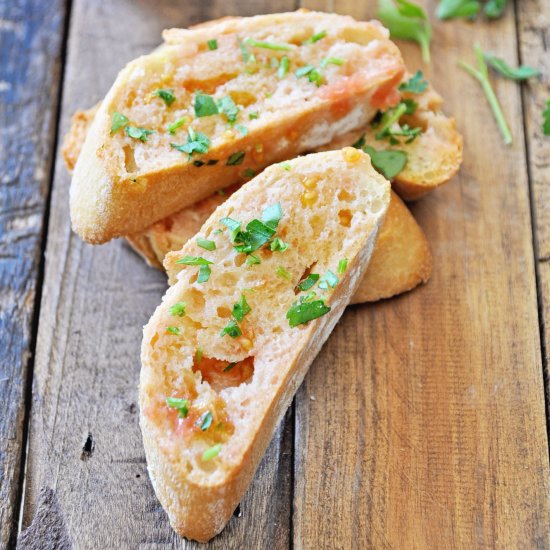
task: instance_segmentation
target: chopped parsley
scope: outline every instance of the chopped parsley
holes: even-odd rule
[[[223,336],[228,335],[232,338],[236,338],[242,335],[242,332],[236,321],[232,319],[228,323],[222,330],[219,335],[223,337]]]
[[[500,17],[503,13],[509,0],[490,0],[484,5],[484,9],[485,15],[489,18],[494,19]]]
[[[344,258],[339,261],[338,268],[337,267],[338,274],[344,274],[347,269],[348,263],[348,259],[346,258]]]
[[[239,302],[235,303],[232,309],[232,314],[235,319],[240,322],[243,320],[244,316],[248,314],[252,310],[246,300],[245,296],[242,293]]]
[[[326,274],[321,278],[321,280],[318,286],[322,289],[327,291],[328,287],[334,288],[337,284],[339,281],[338,277],[330,270],[328,270]]]
[[[169,309],[169,313],[173,316],[177,316],[181,317],[185,315],[185,310],[186,306],[185,302],[179,301],[172,305]]]
[[[401,172],[406,165],[409,157],[405,151],[395,150],[382,150],[378,151],[367,145],[362,148],[370,157],[374,168],[389,180],[392,180],[395,176]]]
[[[288,44],[275,43],[264,41],[258,41],[251,38],[245,38],[243,42],[245,44],[248,46],[267,49],[278,51],[288,51],[292,50],[292,46]]]
[[[167,127],[168,132],[172,135],[174,135],[179,128],[188,122],[188,119],[185,117],[181,117]]]
[[[543,119],[542,126],[543,134],[546,136],[550,136],[550,101],[549,99],[546,103],[546,108],[543,112]]]
[[[114,133],[123,128],[129,123],[129,119],[124,115],[116,111],[112,114],[111,133]]]
[[[428,87],[428,83],[423,77],[423,72],[419,70],[406,82],[402,82],[399,86],[399,90],[401,91],[419,94],[425,91]]]
[[[131,138],[140,140],[141,142],[145,142],[148,140],[148,136],[154,132],[144,128],[127,125],[124,129],[127,135]]]
[[[243,151],[237,151],[229,156],[227,160],[226,165],[240,165],[243,161],[245,156],[245,152]]]
[[[209,448],[203,452],[202,459],[204,461],[208,461],[218,456],[221,451],[222,447],[223,446],[219,443]]]
[[[259,117],[259,115],[258,111],[254,111],[256,112],[250,112],[248,116],[250,120],[258,119]]]
[[[185,256],[176,261],[176,264],[183,265],[199,266],[199,273],[197,281],[198,283],[202,283],[207,282],[211,274],[211,268],[208,266],[213,263],[213,262],[201,257]]]
[[[300,68],[295,71],[296,78],[300,78],[306,76],[307,76],[309,81],[319,86],[323,83],[323,78],[320,72],[312,65],[307,65]]]
[[[389,109],[373,122],[373,126],[377,126],[378,130],[375,136],[377,140],[388,138],[392,144],[400,143],[395,137],[406,137],[405,143],[411,143],[423,130],[419,127],[410,128],[408,124],[398,124],[399,119],[410,110],[411,106],[407,103],[401,102],[396,107]]]
[[[173,148],[181,152],[187,153],[191,156],[194,152],[201,154],[207,153],[211,142],[208,137],[204,134],[200,132],[197,132],[190,127],[188,130],[188,138],[187,143],[180,145],[173,143],[170,144]]]
[[[279,251],[279,252],[283,252],[288,249],[289,245],[289,244],[284,242],[283,240],[278,237],[275,237],[272,241],[270,245],[270,249],[272,252]]]
[[[235,124],[234,127],[237,130],[244,136],[248,134],[248,129],[244,126],[240,124]]]
[[[320,66],[323,70],[325,68],[330,64],[336,65],[338,66],[342,66],[345,62],[345,60],[341,58],[333,57],[329,57],[325,58],[321,61]]]
[[[474,18],[478,13],[481,7],[480,0],[441,0],[437,8],[436,13],[437,17],[444,20],[454,18]]]
[[[283,78],[288,72],[289,71],[290,61],[288,57],[284,55],[281,59],[277,73],[278,78]]]
[[[218,114],[218,107],[215,102],[213,98],[209,95],[198,92],[195,94],[194,107],[195,117],[203,117]]]
[[[256,173],[253,169],[249,168],[246,168],[244,172],[244,177],[249,178],[253,178],[256,174]]]
[[[166,403],[169,408],[173,408],[177,410],[179,418],[186,418],[188,414],[189,408],[189,401],[184,398],[180,398],[170,397],[166,399]]]
[[[290,171],[291,167],[290,163],[286,162],[282,162],[284,163],[280,163],[280,165],[284,170],[289,171]]]
[[[203,351],[202,347],[198,347],[196,353],[197,363],[199,363],[202,361],[203,355]]]
[[[315,283],[319,280],[320,276],[319,274],[311,274],[313,273],[309,274],[307,278],[301,281],[297,286],[298,289],[302,291],[306,291],[308,290],[315,285]]]
[[[413,115],[418,107],[418,103],[411,99],[403,99],[402,102],[406,105],[406,109],[404,114],[409,115]]]
[[[181,335],[181,331],[180,328],[173,326],[169,326],[166,328],[166,332],[173,335]]]
[[[211,268],[207,265],[201,265],[199,269],[199,273],[198,275],[197,282],[201,284],[206,282],[209,280],[211,273]]]
[[[209,49],[210,50],[212,51],[218,49],[218,43],[216,39],[211,39],[207,41],[207,45]]]
[[[176,98],[174,94],[174,90],[172,89],[157,89],[159,90],[155,90],[152,94],[154,96],[160,97],[165,103],[168,106],[172,105],[175,102]]]
[[[250,254],[247,258],[246,262],[248,266],[249,265],[254,265],[262,263],[259,257],[253,254]]]
[[[541,74],[539,70],[529,66],[522,65],[516,68],[511,67],[502,59],[495,56],[490,53],[485,52],[484,57],[487,62],[492,68],[505,77],[512,80],[521,81],[526,80],[532,77],[538,76]]]
[[[389,29],[391,38],[395,38],[416,41],[420,45],[423,61],[428,64],[430,60],[430,44],[432,35],[432,31],[430,23],[426,13],[421,7],[407,0],[387,0],[379,0],[378,5],[379,7],[377,15],[381,22]]]
[[[202,431],[206,431],[211,425],[213,420],[213,416],[211,412],[209,411],[208,411],[204,413],[203,414],[197,422],[196,425],[199,426]]]
[[[311,320],[321,317],[331,310],[330,306],[327,306],[323,300],[316,300],[314,301],[305,301],[299,304],[295,304],[287,311],[286,316],[289,322],[290,327],[295,327],[301,324],[304,324]]]
[[[206,250],[211,251],[215,250],[216,249],[216,245],[214,241],[205,239],[201,237],[197,237],[197,245]]]
[[[323,31],[318,32],[302,42],[302,45],[307,45],[312,44],[317,42],[328,35],[326,30],[321,30]]]
[[[232,370],[236,365],[238,363],[234,362],[230,362],[223,370],[223,372],[228,372]]]
[[[218,108],[219,112],[225,114],[229,123],[235,122],[239,111],[238,107],[230,96],[226,96],[221,99],[218,103]]]
[[[282,266],[278,266],[276,271],[276,275],[281,278],[283,278],[289,280],[291,279],[291,274]]]

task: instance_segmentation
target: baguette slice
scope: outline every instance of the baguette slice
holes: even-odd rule
[[[314,154],[290,161],[290,171],[274,164],[238,191],[214,212],[197,235],[180,250],[181,258],[201,256],[212,261],[209,281],[198,284],[196,266],[185,265],[144,330],[140,391],[140,419],[150,476],[158,497],[178,534],[205,542],[223,529],[251,480],[276,427],[313,360],[349,302],[363,276],[390,200],[390,184],[372,169],[368,155],[350,147],[340,151]],[[253,253],[262,263],[247,265],[245,254],[236,252],[227,230],[219,219],[229,218],[246,223],[263,216],[264,208],[273,209],[279,203],[283,212],[275,234],[289,245],[287,250],[271,252],[268,246]],[[320,274],[329,281],[298,292],[297,285],[311,273]],[[321,316],[291,328],[290,321],[311,307]],[[199,238],[215,241],[215,250],[208,251],[198,246]],[[314,290],[316,297],[298,306],[300,300]],[[222,334],[233,323],[232,336]],[[348,268],[338,270],[346,257]],[[250,310],[240,302],[243,295]],[[188,400],[166,402],[167,398]]]
[[[396,88],[405,72],[399,48],[388,39],[388,31],[376,22],[358,22],[350,17],[316,12],[294,12],[245,18],[232,18],[194,29],[173,29],[163,32],[165,43],[152,53],[130,63],[122,70],[97,111],[76,164],[70,192],[71,216],[74,230],[89,242],[100,243],[139,231],[224,187],[239,181],[248,170],[257,171],[270,164],[313,149],[331,141],[334,137],[365,125],[378,111],[395,103],[400,98]],[[214,115],[215,105],[202,94],[210,94],[223,112]],[[182,126],[170,133],[167,126],[183,118]],[[155,95],[159,90],[170,90],[175,98]],[[343,60],[322,67],[323,59]],[[173,148],[172,143],[187,148],[184,152]],[[215,50],[208,46],[208,40],[216,40]],[[278,69],[286,66],[283,57],[289,62],[288,71]],[[237,105],[237,114],[230,112]]]

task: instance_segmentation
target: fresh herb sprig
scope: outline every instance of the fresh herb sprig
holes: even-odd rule
[[[503,59],[499,58],[488,52],[484,52],[484,59],[493,69],[503,76],[509,79],[519,81],[523,81],[533,77],[539,76],[541,74],[539,70],[530,66],[522,65],[516,68],[510,67]]]
[[[543,118],[542,127],[543,134],[546,136],[550,136],[550,101],[549,99],[546,103],[546,107],[542,114]]]

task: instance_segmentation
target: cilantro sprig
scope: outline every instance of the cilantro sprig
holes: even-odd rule
[[[370,156],[373,167],[385,177],[386,179],[391,180],[405,168],[409,157],[405,151],[397,150],[376,150],[366,144],[362,149]]]
[[[476,45],[475,51],[477,62],[477,68],[463,61],[459,61],[458,65],[479,82],[485,94],[493,113],[495,119],[497,123],[505,144],[508,145],[512,143],[512,136],[500,104],[491,84],[489,77],[488,68],[482,51],[480,47]]]

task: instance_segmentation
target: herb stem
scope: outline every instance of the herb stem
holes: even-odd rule
[[[479,70],[467,63],[462,61],[457,62],[459,66],[479,82],[485,94],[501,133],[505,144],[509,146],[512,142],[512,135],[497,97],[491,85],[488,74],[488,69],[481,50],[477,45],[475,49],[478,62]]]

